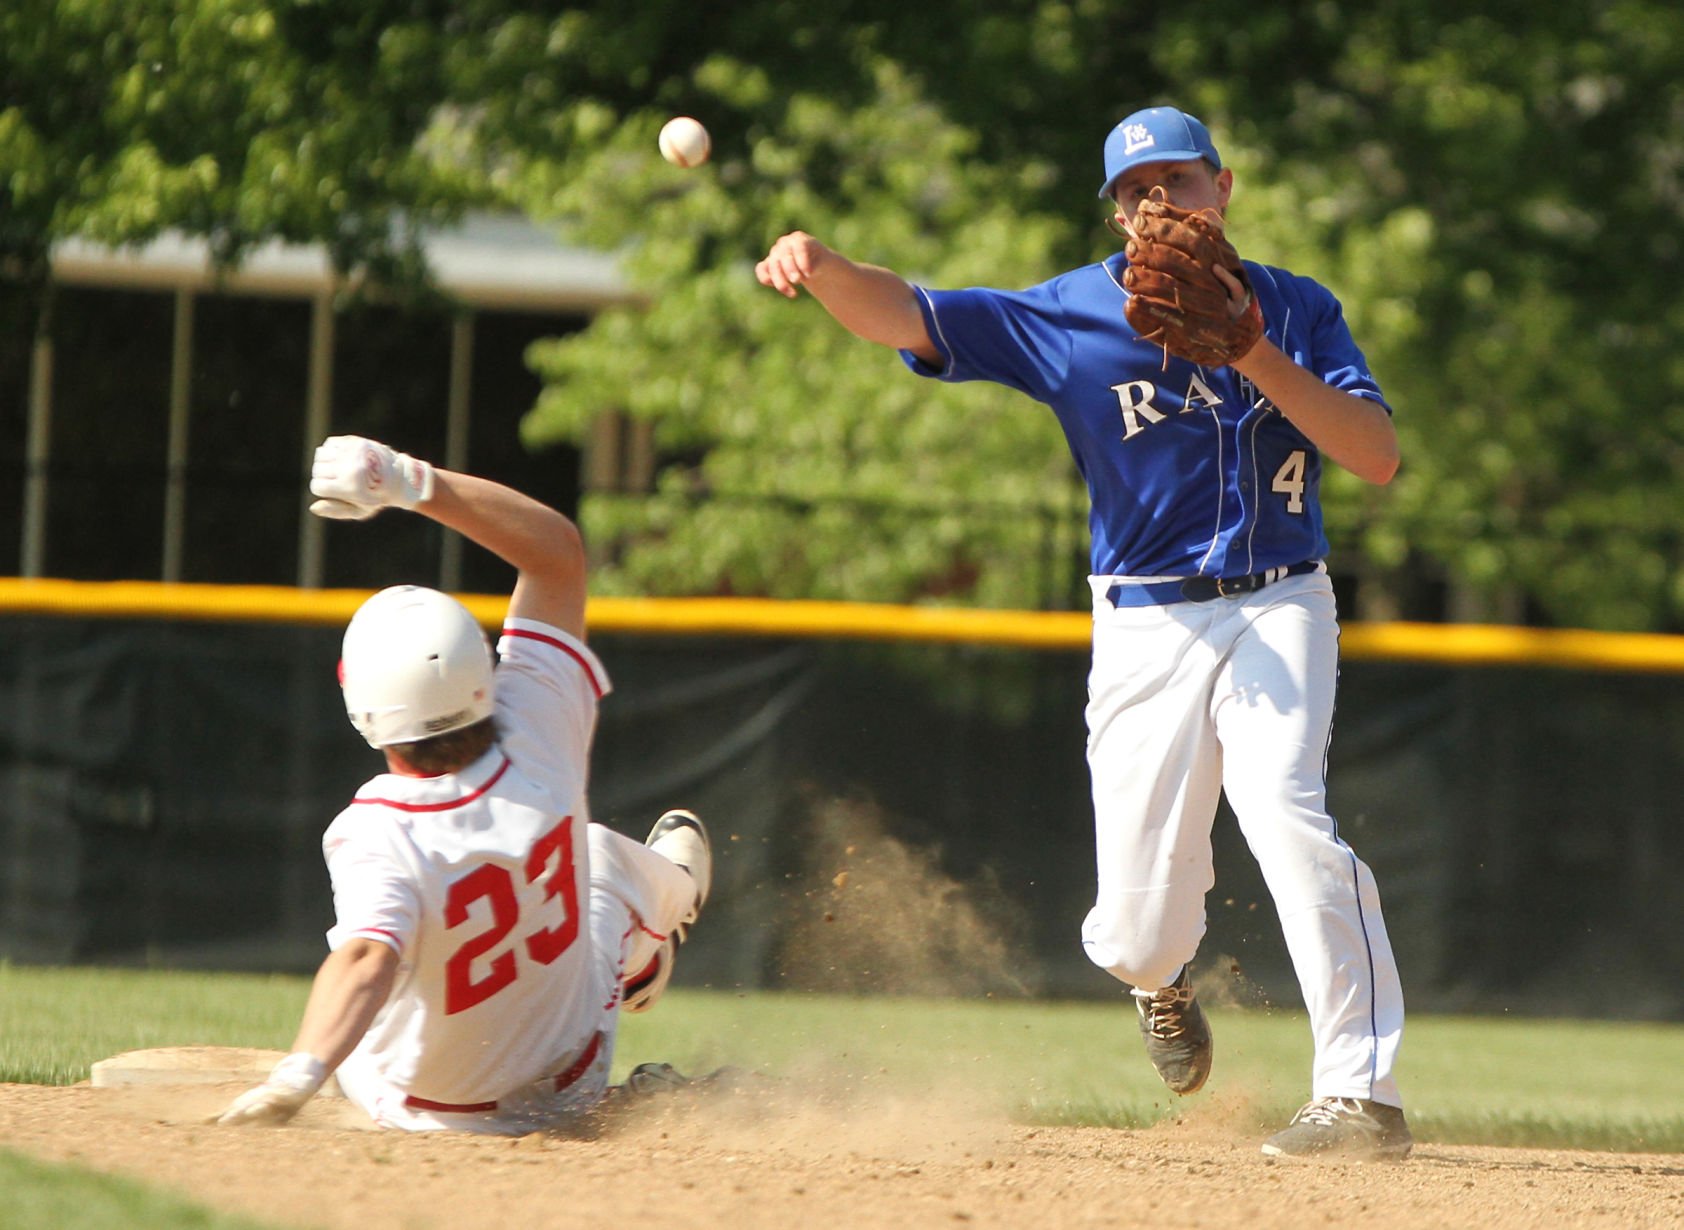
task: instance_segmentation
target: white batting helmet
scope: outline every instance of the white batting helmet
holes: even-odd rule
[[[470,612],[457,600],[433,589],[400,585],[377,592],[358,609],[345,630],[339,672],[344,701],[351,722],[373,748],[408,743],[467,727],[493,712],[493,662],[487,638]]]

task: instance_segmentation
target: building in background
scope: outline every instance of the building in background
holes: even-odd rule
[[[577,506],[582,461],[576,449],[525,450],[517,428],[541,387],[523,359],[529,343],[581,329],[597,309],[632,298],[609,256],[569,248],[520,218],[478,214],[428,240],[425,252],[442,295],[430,306],[383,304],[376,295],[345,296],[322,249],[266,244],[233,270],[217,271],[203,241],[170,234],[138,250],[114,250],[78,240],[54,252],[55,294],[50,344],[33,344],[25,327],[0,330],[0,522],[15,528],[0,538],[0,574],[91,580],[141,580],[358,587],[415,579],[467,592],[507,588],[501,565],[435,529],[425,537],[385,527],[342,538],[304,512],[303,481],[315,443],[330,433],[366,433],[447,464],[486,473],[567,510]]]

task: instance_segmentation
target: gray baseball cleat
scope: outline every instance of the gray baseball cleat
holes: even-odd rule
[[[1195,996],[1186,966],[1170,986],[1154,991],[1133,990],[1141,1032],[1149,1058],[1166,1086],[1178,1094],[1192,1094],[1204,1085],[1212,1068],[1213,1042],[1208,1022]]]
[[[628,1013],[648,1012],[662,995],[671,977],[677,950],[687,937],[690,926],[696,921],[711,889],[712,868],[711,847],[705,827],[695,814],[685,809],[673,809],[662,815],[645,840],[645,844],[687,872],[695,883],[695,897],[692,906],[673,928],[648,966],[625,981],[621,1010]]]
[[[1262,1143],[1262,1154],[1274,1157],[1340,1160],[1403,1160],[1412,1150],[1413,1140],[1401,1108],[1365,1099],[1343,1098],[1323,1098],[1310,1101],[1296,1113],[1288,1126]]]

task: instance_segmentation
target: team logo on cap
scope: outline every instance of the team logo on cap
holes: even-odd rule
[[[1131,155],[1141,149],[1155,145],[1155,139],[1146,124],[1132,124],[1126,126],[1124,130],[1125,145],[1124,152],[1125,156]]]

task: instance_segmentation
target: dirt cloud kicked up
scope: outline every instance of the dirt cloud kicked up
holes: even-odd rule
[[[1012,907],[988,879],[964,886],[941,868],[939,849],[918,849],[889,835],[881,813],[871,804],[854,800],[832,800],[813,806],[802,880],[788,900],[788,916],[779,953],[780,986],[791,989],[856,994],[1024,997],[1035,991],[1036,974],[1028,953],[1011,939]]]

